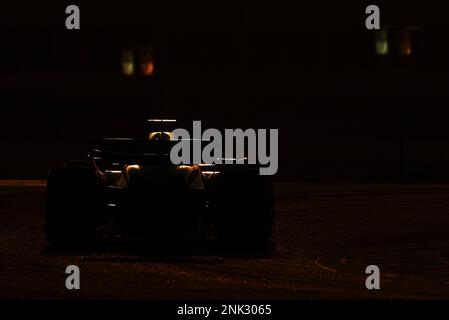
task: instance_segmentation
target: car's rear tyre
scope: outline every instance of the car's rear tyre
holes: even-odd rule
[[[97,179],[93,168],[73,166],[65,166],[51,170],[48,177],[47,184],[47,201],[45,225],[45,233],[47,241],[52,244],[80,244],[89,243],[95,239],[96,231],[96,218],[99,208]]]
[[[272,184],[270,178],[265,176],[260,176],[258,170],[238,169],[221,172],[215,187],[214,208],[217,215],[217,220],[218,238],[223,244],[241,247],[266,245],[272,234],[272,230],[274,211],[274,200]]]

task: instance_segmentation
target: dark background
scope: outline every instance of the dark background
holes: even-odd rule
[[[449,62],[449,24],[444,1],[392,1],[388,3],[356,1],[314,1],[291,4],[227,5],[191,3],[162,5],[153,1],[129,1],[61,2],[1,3],[0,13],[0,178],[44,178],[49,168],[67,160],[85,157],[88,141],[97,137],[141,134],[147,117],[174,117],[185,121],[202,120],[203,126],[223,128],[278,128],[280,137],[279,181],[395,183],[402,182],[449,182],[449,110],[448,106]],[[125,77],[121,69],[122,49],[135,47],[152,47],[155,53],[155,75],[148,77]],[[376,3],[381,9],[381,25],[391,29],[389,56],[378,56],[374,48],[375,33],[365,29],[365,6]],[[76,3],[81,9],[81,30],[66,30],[65,6]],[[399,55],[400,31],[412,26],[419,28],[413,35],[413,55]]]

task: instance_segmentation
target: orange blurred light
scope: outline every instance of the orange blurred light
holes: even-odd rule
[[[405,56],[409,56],[412,55],[413,51],[412,48],[412,44],[410,32],[407,30],[405,30],[403,34],[403,35],[401,43],[401,54]]]
[[[404,55],[411,55],[412,54],[412,50],[411,47],[408,47],[406,48],[404,53],[406,54]]]
[[[143,65],[142,70],[143,75],[153,75],[154,73],[154,63],[151,61]]]

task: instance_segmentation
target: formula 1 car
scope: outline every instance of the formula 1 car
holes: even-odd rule
[[[98,239],[99,229],[107,223],[113,225],[113,233],[125,237],[136,236],[155,239],[178,239],[197,237],[217,240],[221,243],[248,244],[262,244],[271,238],[274,209],[274,200],[272,182],[269,176],[260,176],[258,167],[244,164],[205,164],[173,165],[169,156],[171,148],[175,142],[171,139],[174,120],[151,120],[152,128],[145,139],[123,138],[113,138],[103,139],[91,145],[87,161],[69,161],[64,165],[50,170],[47,183],[47,199],[45,231],[47,242],[54,244],[73,244],[90,243]]]

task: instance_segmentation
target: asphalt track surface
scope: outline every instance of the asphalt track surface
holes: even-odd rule
[[[148,244],[146,251],[108,245],[81,249],[54,248],[46,244],[43,235],[43,222],[45,203],[45,181],[0,181],[0,299],[316,299],[378,299],[382,298],[417,299],[449,299],[449,185],[326,185],[276,184],[276,211],[273,244],[261,252],[222,252],[202,248],[158,250],[158,243]],[[65,287],[65,267],[72,264],[79,266],[81,273],[81,289],[69,291]],[[366,268],[370,264],[379,265],[381,272],[381,290],[370,291],[365,288]]]

